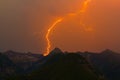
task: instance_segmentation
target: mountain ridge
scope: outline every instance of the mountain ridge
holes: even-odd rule
[[[120,80],[119,74],[120,72],[120,54],[108,49],[105,50],[99,53],[87,52],[88,51],[84,52],[64,52],[60,49],[58,48],[56,48],[52,50],[49,55],[45,56],[41,55],[32,55],[34,54],[30,52],[28,53],[21,53],[12,51],[8,51],[4,53],[0,53],[0,56],[3,55],[5,55],[11,62],[10,64],[14,63],[15,67],[12,67],[12,69],[16,71],[16,68],[19,70],[17,71],[22,71],[22,73],[18,72],[17,73],[15,77],[14,76],[11,78],[16,78],[13,80],[34,80],[36,77],[36,80],[37,80],[37,78],[44,80],[64,80],[72,80],[76,79],[77,76],[80,80],[80,78],[84,78],[83,80],[90,80],[84,77],[84,75],[80,77],[81,76],[76,74],[80,74],[85,72],[88,77],[88,72],[89,74],[90,75],[94,75],[94,79],[91,80],[99,80],[95,78],[99,78],[101,80]],[[71,76],[71,78],[70,78],[65,74],[70,74]],[[4,58],[0,57],[0,60],[1,62],[3,58],[4,59],[7,60]],[[7,65],[10,63],[5,63],[3,64]],[[16,63],[16,57],[18,61],[17,62],[19,63]],[[18,69],[17,67],[21,67],[21,69]],[[26,61],[24,63],[24,60],[28,60]],[[48,76],[48,78],[44,78],[47,76]],[[29,58],[30,57],[35,57],[33,58]],[[86,66],[82,67],[85,64]],[[60,77],[60,75],[62,76],[64,77]],[[28,59],[25,59],[23,58],[27,58]],[[81,67],[83,68],[80,70]],[[22,61],[22,58],[24,59]],[[36,58],[36,60],[33,59]],[[86,70],[84,71],[82,71],[82,70]],[[21,76],[19,75],[20,73],[21,75]],[[21,58],[18,57],[23,57]],[[1,69],[1,65],[0,67]],[[7,67],[6,68],[7,70]],[[9,67],[8,68],[9,70]],[[66,77],[68,78],[65,78]],[[51,79],[48,79],[49,78]]]

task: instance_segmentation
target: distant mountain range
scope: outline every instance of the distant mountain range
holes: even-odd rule
[[[42,57],[44,56],[40,54],[29,53],[31,52],[25,53],[21,53],[12,51],[8,51],[3,53],[3,54],[7,56],[7,57],[13,61],[13,63],[14,63],[20,67],[24,69],[26,69],[31,66],[33,65],[31,64],[37,61]]]
[[[53,51],[52,50],[48,56],[43,56],[42,54],[26,53],[21,53],[12,51],[8,51],[3,53],[0,53],[0,80],[120,80],[120,54],[112,51],[108,49],[103,51],[99,53],[85,52],[75,52],[77,53],[62,52],[59,48],[55,48]]]
[[[112,51],[108,49],[103,51],[102,52],[97,54],[97,53],[92,54],[94,53],[88,53],[90,52],[86,53],[83,54],[87,54],[86,57],[90,63],[91,62],[93,65],[93,66],[100,70],[103,74],[104,73],[105,76],[110,80],[120,80],[120,54]]]
[[[13,63],[13,61],[9,59],[6,55],[0,53],[0,80],[2,80],[2,78],[4,78],[17,74],[15,73],[20,73],[22,70],[20,67]]]

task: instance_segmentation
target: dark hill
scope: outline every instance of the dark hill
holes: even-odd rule
[[[87,52],[75,52],[77,53],[62,52],[59,48],[55,48],[53,51],[52,50],[48,56],[37,55],[32,53],[21,53],[12,51],[8,51],[3,54],[0,54],[0,70],[1,70],[0,74],[3,75],[8,76],[8,72],[7,74],[6,71],[8,71],[10,75],[11,74],[15,73],[16,74],[16,70],[23,72],[20,74],[10,76],[8,79],[9,80],[120,80],[120,54],[115,52],[108,49],[103,51],[99,53]],[[18,69],[18,67],[25,66],[26,64],[28,68],[22,69]],[[30,62],[30,66],[29,64]],[[16,66],[17,65],[19,66]],[[5,74],[4,72],[5,71]]]
[[[18,67],[5,55],[0,53],[0,80],[5,79],[7,77],[11,76],[12,75],[16,75],[14,74],[20,73],[20,72],[22,69]]]
[[[44,57],[40,54],[37,54],[29,52],[27,53],[23,53],[17,52],[10,50],[3,53],[3,54],[7,56],[11,61],[12,59],[12,63],[13,62],[18,66],[24,69],[25,70],[31,66],[32,66],[33,63],[37,61],[42,57]]]
[[[59,53],[60,54],[55,54],[51,56],[41,68],[37,69],[28,75],[27,78],[29,80],[105,80],[101,77],[102,76],[98,74],[86,60],[85,58],[78,54],[72,53],[67,54]]]
[[[120,54],[115,52],[108,49],[105,50],[100,53],[93,53],[87,52],[83,54],[81,54],[87,58],[87,61],[88,59],[90,63],[93,64],[94,67],[98,69],[100,70],[98,71],[101,71],[108,79],[109,80],[120,80]]]

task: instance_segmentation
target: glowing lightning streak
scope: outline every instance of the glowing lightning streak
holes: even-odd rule
[[[51,46],[51,42],[49,38],[49,36],[54,27],[59,23],[61,23],[63,20],[64,19],[67,17],[75,16],[85,12],[89,3],[91,0],[85,0],[83,3],[82,9],[79,11],[75,13],[70,13],[63,17],[56,20],[50,27],[51,28],[48,28],[47,32],[45,38],[46,36],[47,46],[46,50],[47,50],[45,54],[44,52],[44,56],[47,56],[49,54]],[[81,22],[80,22],[82,26],[85,25]]]
[[[48,30],[46,35],[46,39],[48,44],[47,45],[47,51],[45,55],[44,53],[44,56],[48,55],[48,54],[50,51],[51,43],[49,39],[49,35],[52,30],[56,24],[60,23],[62,21],[62,17],[61,19],[59,19],[56,21],[54,23]]]

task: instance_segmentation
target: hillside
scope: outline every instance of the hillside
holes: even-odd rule
[[[120,75],[119,77],[120,71],[120,54],[110,50],[105,50],[99,53],[87,52],[77,52],[73,53],[69,52],[62,52],[59,48],[55,48],[53,51],[52,50],[48,56],[47,56],[31,53],[21,53],[12,51],[8,51],[4,53],[0,53],[0,76],[1,80],[120,80]],[[5,78],[8,77],[8,79]]]

